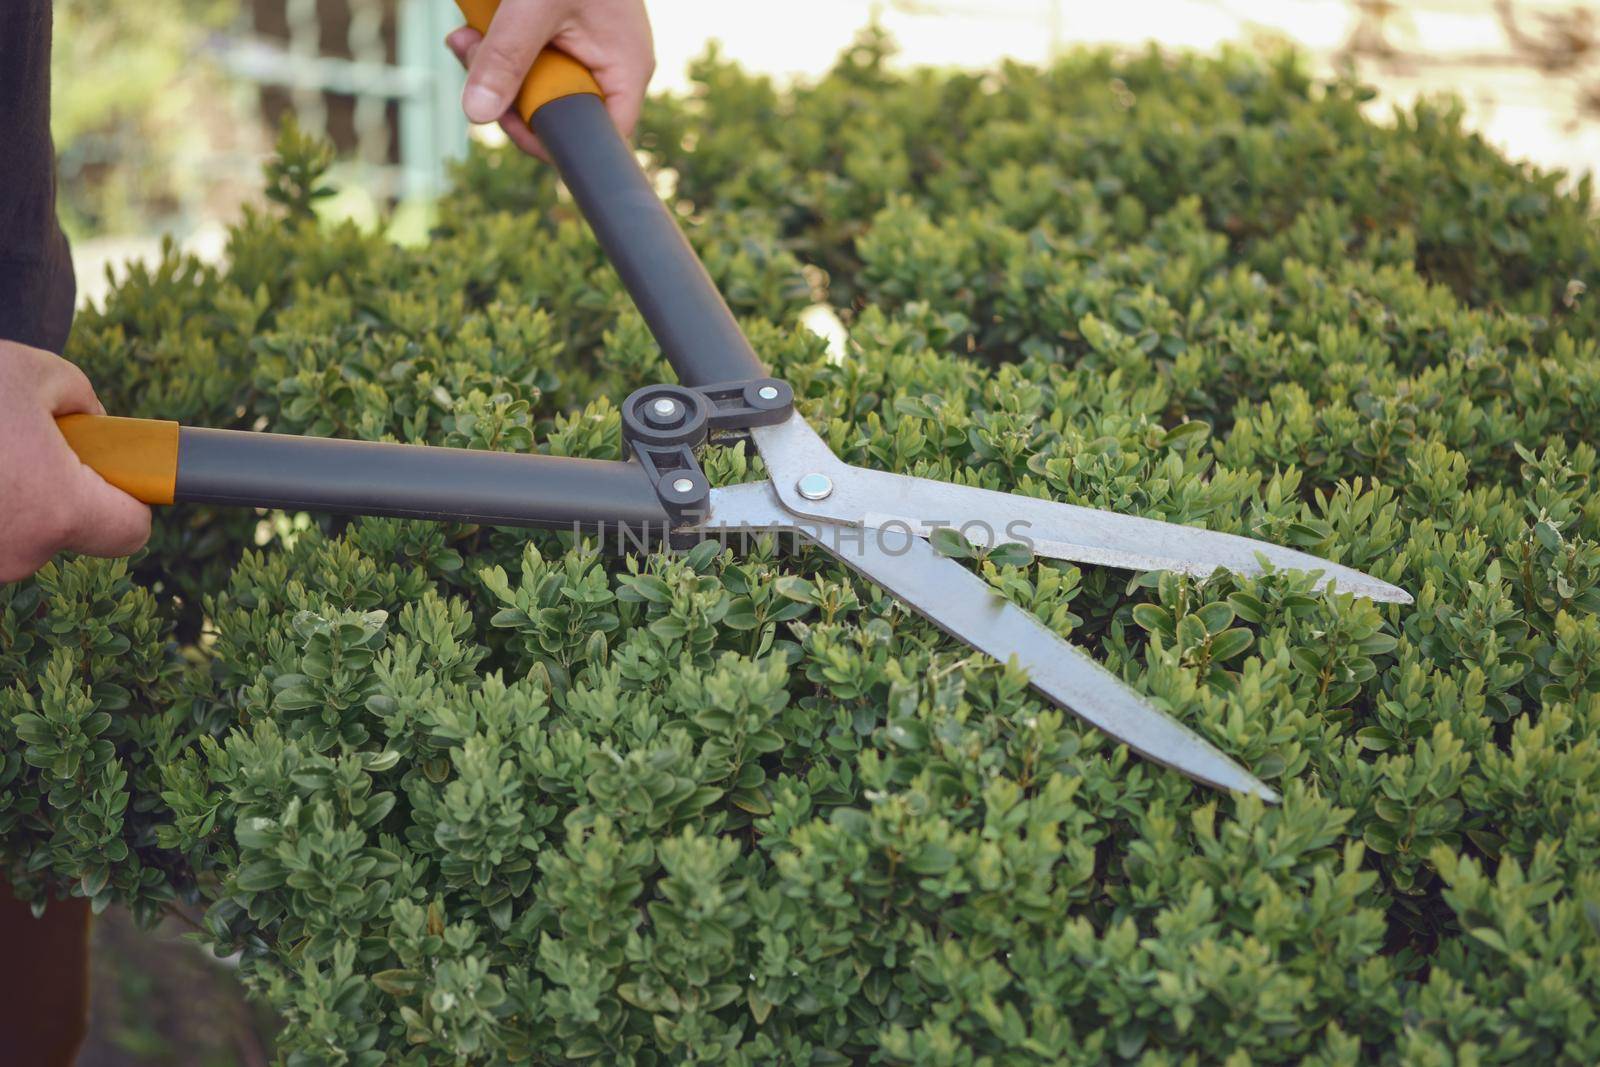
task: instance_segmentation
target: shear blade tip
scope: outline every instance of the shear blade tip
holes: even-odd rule
[[[1362,596],[1377,602],[1410,605],[1414,603],[1414,597],[1406,590],[1396,585],[1376,579],[1371,579],[1352,588],[1358,596]]]
[[[1258,797],[1268,804],[1275,805],[1281,803],[1281,796],[1274,790],[1262,783],[1258,782],[1249,791]]]
[[[1280,794],[1241,766],[1232,765],[1226,775],[1199,779],[1216,787],[1240,796],[1254,796],[1269,805],[1279,805],[1282,799]]]
[[[1332,589],[1376,602],[1409,605],[1415,602],[1413,596],[1403,588],[1367,575],[1358,574],[1355,580],[1348,580],[1342,577],[1326,580],[1319,584],[1318,589]]]
[[[1193,771],[1184,771],[1200,782],[1237,795],[1245,795],[1257,797],[1268,805],[1276,805],[1282,802],[1280,794],[1240,765],[1229,759],[1225,768],[1209,767],[1209,773],[1197,773]]]

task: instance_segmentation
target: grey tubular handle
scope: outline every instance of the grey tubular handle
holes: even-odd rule
[[[555,99],[535,111],[530,124],[552,156],[564,180],[651,331],[684,385],[698,387],[767,377],[767,373],[705,269],[617,131],[599,97],[584,93]]]
[[[174,501],[469,522],[490,525],[596,529],[622,526],[646,532],[664,533],[669,520],[644,469],[637,463],[184,427],[179,430]]]

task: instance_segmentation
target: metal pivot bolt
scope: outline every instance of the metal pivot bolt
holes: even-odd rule
[[[831,495],[834,487],[830,478],[819,472],[804,474],[796,483],[796,489],[801,496],[808,500],[817,501],[825,499]]]
[[[680,409],[677,401],[664,397],[656,400],[650,405],[650,413],[653,421],[663,424],[673,419],[678,413]]]
[[[758,391],[758,396],[765,400],[775,400],[779,394],[778,389],[774,386],[769,385],[761,387]]]
[[[686,493],[690,491],[694,488],[695,484],[693,480],[687,477],[679,477],[671,483],[673,490],[680,493]]]

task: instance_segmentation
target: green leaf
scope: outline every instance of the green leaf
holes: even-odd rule
[[[1394,746],[1395,740],[1390,732],[1380,727],[1366,727],[1356,732],[1357,740],[1363,748],[1372,751],[1387,751]]]
[[[929,536],[928,540],[937,553],[948,558],[961,559],[973,558],[977,554],[975,549],[960,531],[953,527],[946,526],[934,529]]]
[[[1034,560],[1033,552],[1024,543],[1008,542],[997,545],[986,554],[985,558],[996,566],[1025,567],[1030,566]]]
[[[1211,639],[1210,650],[1213,661],[1224,662],[1236,658],[1250,648],[1254,640],[1254,635],[1246,628],[1231,628],[1218,633]]]
[[[1188,448],[1195,447],[1209,436],[1210,428],[1208,424],[1197,420],[1191,420],[1180,424],[1167,431],[1162,438],[1162,445],[1168,447]]]
[[[277,861],[261,861],[243,866],[235,874],[232,880],[234,887],[245,892],[260,892],[273,889],[284,883],[285,871]]]
[[[417,992],[420,986],[421,977],[416,971],[405,969],[389,969],[372,974],[371,982],[382,992],[393,997],[408,997]]]
[[[1231,605],[1225,602],[1215,602],[1203,606],[1195,613],[1207,632],[1214,636],[1220,634],[1234,622],[1235,612]]]
[[[923,846],[907,863],[908,868],[916,873],[929,875],[946,873],[955,866],[956,855],[946,847],[935,844],[929,844]]]
[[[1132,614],[1136,623],[1147,632],[1160,632],[1171,638],[1175,632],[1175,626],[1169,612],[1157,605],[1151,604],[1135,604],[1132,609]]]

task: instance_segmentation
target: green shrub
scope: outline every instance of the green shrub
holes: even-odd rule
[[[0,835],[8,876],[40,901],[67,892],[148,915],[202,909],[204,936],[287,1021],[280,1047],[289,1063],[663,1062],[992,1064],[1040,1062],[1596,1063],[1600,1053],[1600,543],[1597,233],[1588,188],[1509,164],[1433,105],[1371,125],[1355,85],[1315,83],[1291,62],[1074,54],[1050,70],[893,74],[868,36],[819,84],[784,92],[711,58],[692,98],[656,102],[641,133],[710,269],[803,409],[848,460],[1264,536],[1372,571],[1417,593],[1408,609],[1312,593],[1304,576],[1191,580],[1043,563],[982,573],[1285,791],[1281,808],[1219,795],[1130,755],[814,551],[615,558],[561,534],[181,508],[162,514],[150,551],[130,564],[70,559],[0,593]],[[245,216],[220,271],[171,255],[80,321],[73,350],[117,412],[212,425],[604,457],[618,454],[617,398],[668,371],[617,281],[547,170],[503,152],[472,156],[424,249],[312,222],[315,149],[289,141],[270,181],[283,210]],[[816,299],[832,301],[852,333],[840,362],[797,319]],[[759,475],[735,449],[710,456],[714,483]]]

